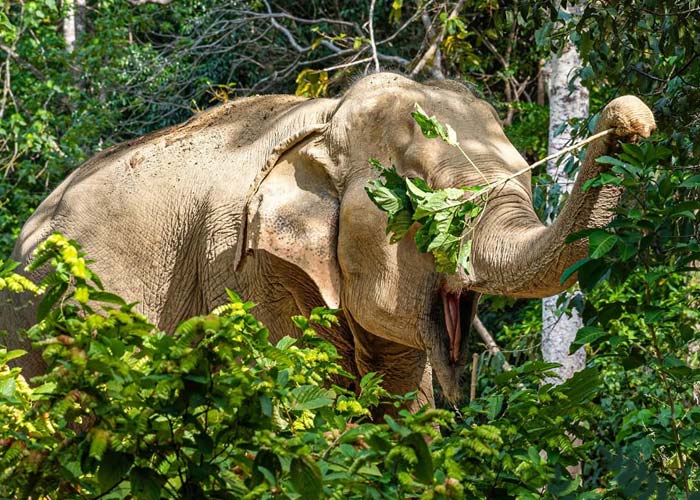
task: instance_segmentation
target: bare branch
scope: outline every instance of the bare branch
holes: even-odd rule
[[[470,394],[470,401],[474,401],[476,397],[478,370],[479,354],[474,353],[472,357],[472,369],[471,373]]]
[[[372,61],[374,57],[368,57],[362,59],[356,60],[352,60],[349,62],[343,64],[339,64],[334,66],[326,67],[323,69],[326,71],[331,71],[350,67],[368,62]]]
[[[25,60],[15,52],[12,48],[0,43],[0,49],[7,53],[10,57],[25,67],[37,78],[41,80],[47,80],[44,74],[29,62]]]
[[[422,71],[425,65],[434,58],[446,33],[447,25],[447,21],[443,26],[440,32],[428,49],[418,61],[414,67],[410,74],[413,77]],[[447,20],[448,21],[456,18],[463,6],[465,0],[459,0],[450,14]],[[441,76],[444,80],[444,75]]]
[[[502,352],[491,335],[481,321],[478,316],[475,316],[472,322],[473,327],[481,337],[490,353],[494,355]],[[512,368],[508,362],[504,360],[503,367],[503,371],[510,371]]]
[[[422,16],[433,1],[434,0],[429,0],[396,30],[393,34],[386,38],[376,43],[377,46],[383,45],[390,42],[394,39],[407,27],[415,22],[418,17]]]
[[[373,24],[374,11],[376,2],[376,0],[371,0],[369,15],[369,28],[370,40],[372,52],[372,57],[374,61],[375,67],[375,71],[380,71],[380,67],[375,40]]]
[[[362,36],[363,34],[361,30],[357,24],[353,22],[338,19],[324,18],[326,17],[311,19],[303,18],[290,14],[287,12],[278,12],[280,13],[273,12],[263,13],[243,10],[245,11],[241,11],[241,15],[248,16],[251,18],[261,17],[266,19],[271,17],[288,19],[303,24],[322,24],[320,23],[334,24],[347,26],[353,28],[358,35]]]

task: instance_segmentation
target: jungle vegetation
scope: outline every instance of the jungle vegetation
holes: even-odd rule
[[[40,322],[27,333],[42,346],[53,368],[31,388],[7,362],[22,354],[0,350],[0,498],[463,498],[700,499],[700,170],[700,2],[649,0],[587,2],[581,16],[569,15],[566,2],[506,0],[376,0],[361,2],[306,0],[8,0],[0,11],[0,288],[44,292]],[[587,346],[588,367],[559,387],[543,382],[552,368],[540,356],[541,302],[492,297],[485,299],[478,313],[500,348],[497,354],[474,338],[478,360],[473,399],[466,393],[463,404],[373,420],[373,409],[412,396],[385,394],[379,376],[366,376],[357,395],[330,383],[342,375],[333,347],[319,340],[312,329],[335,322],[334,312],[316,308],[309,318],[291,317],[302,333],[301,339],[268,344],[266,328],[255,319],[255,306],[231,291],[229,305],[183,323],[168,336],[103,287],[77,244],[56,234],[41,246],[37,259],[55,268],[43,285],[22,280],[7,257],[23,223],[49,191],[85,159],[109,146],[181,121],[209,106],[255,93],[294,93],[311,97],[339,94],[358,76],[381,67],[423,79],[447,77],[462,80],[496,106],[511,140],[531,162],[546,155],[548,114],[546,86],[547,60],[571,40],[584,60],[579,72],[596,111],[616,95],[637,94],[653,109],[659,128],[649,140],[623,147],[619,156],[606,158],[612,169],[596,181],[628,187],[611,226],[588,233],[591,255],[576,266],[584,298],[575,303],[585,321],[572,348]],[[544,168],[533,173],[534,201],[543,219],[559,195]],[[592,131],[596,115],[575,124],[580,138]],[[563,167],[575,172],[576,157]]]

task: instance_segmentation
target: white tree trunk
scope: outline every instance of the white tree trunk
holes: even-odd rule
[[[66,16],[63,21],[63,35],[67,51],[72,53],[75,49],[77,39],[84,33],[84,26],[83,17],[85,12],[86,0],[63,0],[63,4],[66,11]]]
[[[571,80],[575,72],[582,64],[575,45],[569,43],[561,56],[552,55],[549,65],[551,72],[549,86],[550,119],[549,126],[549,154],[557,152],[569,143],[571,136],[570,127],[566,127],[562,133],[555,135],[560,126],[573,118],[582,118],[587,116],[589,111],[589,91],[581,85],[580,79]],[[542,334],[542,353],[545,361],[558,363],[563,365],[556,371],[559,377],[547,382],[560,383],[569,378],[576,372],[584,368],[586,359],[583,347],[569,356],[569,348],[583,322],[575,309],[570,316],[558,310],[557,303],[560,295],[543,299],[542,306],[543,329]],[[560,186],[563,192],[569,193],[575,179],[569,179],[557,165],[557,160],[548,162],[547,171]],[[575,295],[564,292],[563,296],[564,304],[568,303]]]

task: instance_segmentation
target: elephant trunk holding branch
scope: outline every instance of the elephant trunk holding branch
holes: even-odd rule
[[[481,293],[537,298],[554,294],[569,286],[574,278],[560,285],[561,272],[587,254],[586,242],[564,243],[572,232],[607,224],[621,192],[615,185],[581,190],[583,184],[605,168],[594,160],[614,149],[617,140],[649,135],[655,126],[652,114],[638,98],[627,96],[612,101],[603,111],[596,129],[615,129],[615,133],[592,142],[570,199],[552,226],[543,226],[533,210],[529,171],[516,176],[494,189],[474,230],[470,274],[447,275],[436,272],[432,255],[419,253],[411,239],[416,226],[398,244],[389,244],[385,216],[369,200],[364,186],[378,175],[368,164],[369,157],[396,166],[399,175],[424,178],[433,188],[472,186],[508,178],[528,165],[506,137],[493,108],[456,82],[444,81],[421,84],[396,74],[378,73],[359,80],[341,98],[309,100],[290,96],[262,96],[238,100],[199,114],[185,123],[106,150],[76,169],[41,205],[23,228],[12,257],[27,264],[36,245],[55,230],[81,242],[107,288],[140,305],[140,310],[166,331],[191,315],[202,314],[226,301],[226,287],[257,303],[257,316],[270,328],[272,340],[296,333],[289,317],[319,305],[343,308],[338,327],[320,333],[337,347],[346,369],[359,377],[370,371],[382,372],[386,389],[396,393],[420,391],[415,407],[432,401],[432,371],[450,400],[459,399],[459,377],[467,360],[467,345],[461,334],[469,328]],[[416,104],[454,128],[461,146],[476,168],[449,144],[424,138],[410,114]],[[24,297],[2,311],[0,326],[13,332],[32,323],[34,309],[17,307]],[[42,371],[40,355],[33,353],[22,362],[29,376]],[[12,333],[7,342],[14,348],[23,343]]]

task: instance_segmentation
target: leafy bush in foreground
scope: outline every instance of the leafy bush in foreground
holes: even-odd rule
[[[326,382],[342,374],[334,347],[315,337],[313,324],[328,326],[336,321],[330,310],[315,309],[309,318],[292,318],[301,331],[299,339],[283,338],[275,347],[268,342],[268,330],[251,315],[252,305],[230,292],[230,302],[208,315],[185,320],[171,336],[158,330],[119,298],[103,290],[76,243],[55,234],[39,247],[36,262],[50,262],[56,269],[43,283],[42,321],[27,332],[43,350],[51,369],[30,388],[16,369],[5,364],[23,353],[0,350],[0,496],[15,498],[374,498],[483,498],[504,497],[537,498],[544,494],[559,495],[578,487],[564,468],[582,459],[581,449],[572,445],[567,433],[584,438],[590,434],[581,417],[589,413],[598,375],[589,369],[558,389],[540,385],[541,376],[552,366],[532,362],[501,376],[486,394],[466,408],[458,419],[446,410],[424,409],[415,416],[400,410],[398,418],[372,423],[369,412],[379,404],[390,402],[373,373],[363,378],[359,396]]]

